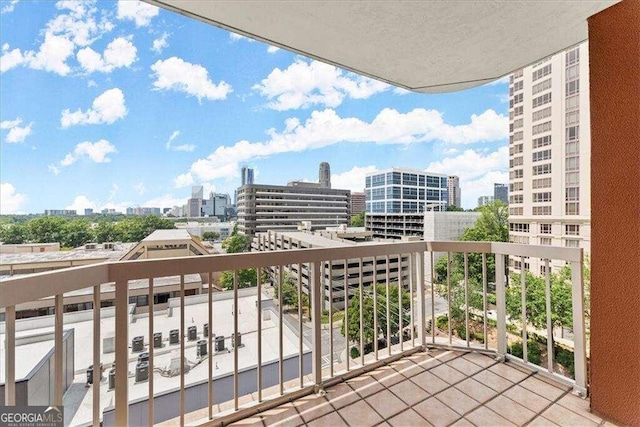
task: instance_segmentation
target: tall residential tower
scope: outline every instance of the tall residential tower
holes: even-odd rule
[[[448,205],[453,206],[461,207],[461,191],[459,183],[459,176],[448,176],[447,179],[448,201]]]
[[[322,162],[319,166],[319,180],[320,188],[331,188],[331,178],[330,165],[326,162]]]

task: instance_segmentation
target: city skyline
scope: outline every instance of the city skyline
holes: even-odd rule
[[[458,93],[430,95],[410,93],[144,4],[129,2],[42,3],[20,2],[2,13],[0,31],[2,38],[0,93],[2,213],[40,213],[47,209],[114,209],[124,212],[128,206],[169,207],[185,203],[191,185],[203,185],[207,191],[233,194],[240,182],[241,165],[254,169],[256,181],[280,186],[293,179],[315,181],[319,161],[331,163],[332,187],[362,192],[366,173],[395,166],[415,168],[460,176],[464,207],[472,208],[478,195],[490,193],[494,182],[506,182],[508,174],[508,80],[502,79],[493,84]],[[207,39],[211,42],[194,50],[193,40]]]

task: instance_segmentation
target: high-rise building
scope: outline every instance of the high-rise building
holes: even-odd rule
[[[325,162],[321,162],[319,166],[319,178],[318,182],[319,182],[321,188],[331,188],[331,176],[330,167],[329,163]]]
[[[85,208],[84,210],[84,214],[85,216],[89,216],[93,215],[93,209],[91,208]]]
[[[373,231],[374,237],[391,238],[399,239],[405,236],[415,236],[422,238],[424,231],[424,212],[433,210],[438,211],[446,210],[448,197],[447,186],[447,176],[415,169],[399,168],[391,168],[385,170],[367,174],[365,181],[366,208],[365,225],[367,230]]]
[[[499,200],[505,203],[506,204],[508,204],[508,184],[494,183],[494,194],[493,196],[494,200]]]
[[[461,207],[461,190],[459,184],[459,176],[448,176],[447,179],[448,203],[448,205],[453,206]]]
[[[366,196],[364,192],[351,192],[351,201],[350,212],[352,217],[360,213],[365,212],[366,208]]]
[[[243,166],[241,169],[241,185],[253,184],[254,182],[254,170],[251,168],[246,167],[248,166]]]
[[[53,209],[51,210],[45,210],[44,213],[45,216],[74,216],[78,213],[77,212],[76,210],[72,210],[64,209],[63,210],[59,209]]]
[[[481,207],[486,205],[490,203],[494,200],[494,197],[490,195],[486,195],[484,196],[480,196],[477,200],[477,207]]]
[[[239,187],[237,191],[237,199],[238,231],[246,235],[253,235],[259,232],[273,231],[296,230],[302,223],[307,223],[311,230],[321,229],[349,223],[350,190],[346,190],[323,188],[318,188],[307,186],[284,186],[251,184]]]
[[[588,46],[584,43],[517,71],[510,76],[510,147],[509,214],[510,242],[583,248],[587,254],[590,250],[590,148]],[[525,267],[537,274],[544,272],[544,263],[537,259],[525,260]],[[515,270],[522,268],[520,259],[510,259],[510,265]],[[560,268],[562,263],[551,267]]]

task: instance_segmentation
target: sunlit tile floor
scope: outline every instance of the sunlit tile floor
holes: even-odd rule
[[[509,426],[513,425],[550,426],[586,426],[611,425],[589,412],[589,402],[572,394],[570,388],[514,363],[500,363],[488,356],[476,353],[431,350],[415,354],[326,389],[326,395],[320,397],[313,395],[297,399],[238,422],[233,425],[334,426],[371,426],[380,425],[403,426]]]

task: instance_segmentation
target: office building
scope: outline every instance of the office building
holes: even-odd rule
[[[506,204],[508,204],[508,184],[494,183],[494,194],[493,196],[494,200],[499,200]]]
[[[241,185],[246,185],[255,183],[254,182],[254,169],[243,166],[241,169]]]
[[[487,205],[493,201],[494,199],[494,197],[489,195],[484,195],[486,196],[480,196],[477,201],[477,207],[481,207]]]
[[[453,206],[461,207],[461,191],[459,183],[459,176],[448,176],[447,181],[448,201],[448,205]]]
[[[365,212],[366,208],[366,196],[364,192],[351,192],[351,198],[350,213],[352,217],[360,213]]]
[[[215,193],[211,192],[208,199],[202,199],[202,216],[212,217],[216,217],[224,221],[227,217],[227,212],[230,207],[231,209],[231,199],[228,194],[220,193]]]
[[[321,188],[331,188],[331,176],[330,167],[329,163],[325,162],[321,162],[319,166],[319,178],[318,182],[319,182]]]
[[[424,241],[458,241],[466,229],[474,226],[481,214],[480,212],[457,212],[429,211],[424,214]],[[431,270],[431,256],[425,256],[425,273],[428,277]],[[446,255],[446,253],[434,252],[434,262],[437,262],[441,257]]]
[[[510,148],[509,215],[510,241],[515,243],[548,245],[583,248],[588,255],[590,251],[590,135],[588,61],[588,45],[584,43],[519,70],[510,76]],[[543,262],[537,259],[525,260],[526,266],[534,273],[542,273],[544,268]],[[519,270],[521,266],[520,259],[510,259],[511,268]],[[551,265],[556,269],[563,265]]]
[[[350,191],[344,190],[303,186],[284,186],[252,184],[238,188],[238,229],[240,233],[247,235],[253,235],[259,232],[291,230],[297,230],[299,225],[303,222],[308,222],[312,230],[345,224],[349,221]]]
[[[45,216],[74,216],[77,214],[76,210],[67,210],[54,209],[50,210],[45,210],[44,213]]]
[[[447,176],[414,169],[400,168],[392,168],[367,174],[365,181],[366,210],[365,221],[366,229],[372,231],[375,237],[400,239],[405,236],[414,236],[421,239],[424,233],[424,213],[431,210],[440,211],[446,210],[448,197],[447,186]]]
[[[84,214],[85,216],[89,216],[93,215],[93,209],[89,208],[85,208],[84,210]]]

